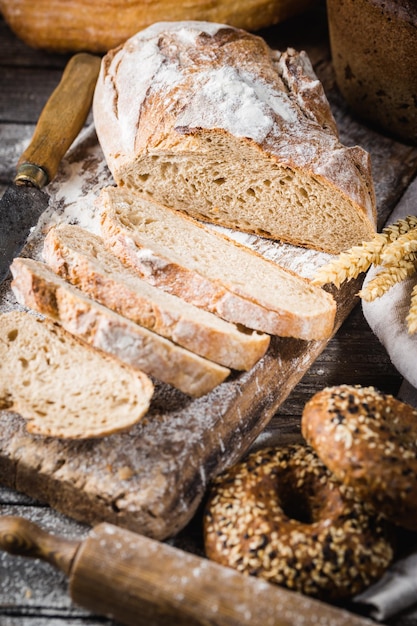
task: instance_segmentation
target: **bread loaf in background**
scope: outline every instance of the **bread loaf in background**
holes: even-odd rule
[[[104,57],[95,93],[93,109],[97,134],[108,165],[117,183],[135,190],[145,198],[184,212],[198,219],[266,237],[335,254],[372,237],[375,230],[376,207],[369,155],[360,146],[346,147],[340,143],[335,121],[323,89],[306,54],[290,49],[283,52],[271,50],[262,38],[222,24],[188,21],[155,24],[131,38],[121,47],[110,52]]]
[[[417,145],[417,0],[332,0],[328,0],[327,4],[331,50],[336,80],[339,88],[354,114],[377,129],[396,138],[400,141]]]
[[[39,0],[35,3],[28,0],[0,0],[0,10],[12,30],[25,42],[32,47],[61,52],[81,51],[104,52],[120,44],[140,30],[158,21],[195,20],[205,20],[226,23],[249,30],[256,30],[283,21],[300,13],[312,6],[318,0],[242,0],[238,1],[218,0],[189,0],[185,3],[174,0],[129,0],[109,0],[104,3],[100,0]]]

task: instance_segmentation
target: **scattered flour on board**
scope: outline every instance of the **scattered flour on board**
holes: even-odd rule
[[[84,453],[85,442],[67,442],[56,440],[38,442],[36,438],[30,439],[30,449],[25,448],[25,452],[37,458],[41,445],[43,462],[47,464],[47,458],[72,458],[71,464],[67,462],[54,470],[54,479],[72,484],[75,490],[93,494],[104,494],[109,503],[116,504],[120,515],[130,514],[142,528],[156,523],[158,530],[167,521],[161,507],[165,496],[170,504],[170,497],[175,494],[175,509],[170,512],[181,524],[188,520],[191,505],[187,485],[178,484],[184,468],[196,463],[192,470],[197,490],[203,490],[210,477],[206,466],[201,470],[201,459],[193,460],[193,453],[201,444],[204,433],[222,431],[218,470],[237,460],[245,450],[246,431],[249,426],[248,417],[242,414],[239,405],[233,416],[233,435],[224,424],[224,409],[238,398],[249,377],[257,375],[258,369],[263,367],[260,361],[250,373],[244,373],[221,384],[208,395],[190,403],[181,393],[158,382],[148,418],[126,433],[88,443],[88,454]],[[99,232],[99,216],[94,205],[96,196],[103,187],[114,183],[98,143],[94,127],[89,125],[83,132],[66,155],[56,179],[49,184],[46,191],[50,196],[50,206],[31,235],[23,255],[40,258],[45,233],[55,224],[64,223],[77,224],[94,233]],[[289,265],[294,269],[291,247],[248,235],[227,230],[227,234],[244,244],[280,262],[281,250],[285,250]],[[322,255],[297,249],[298,264],[303,273],[314,268],[317,259],[322,260]],[[5,427],[9,422],[14,434],[14,445],[21,448],[26,436],[23,425],[10,415],[2,422]],[[7,281],[1,291],[1,311],[10,310],[18,307]],[[152,484],[153,501],[143,508],[140,499],[141,488]],[[130,467],[129,480],[113,480],[121,468]],[[263,428],[262,419],[258,419],[256,426],[251,425],[253,437]],[[150,458],[149,451],[157,446],[159,456],[155,461]],[[164,459],[164,472],[158,475],[157,459]],[[275,400],[270,396],[263,401],[264,407],[272,406]],[[256,397],[261,388],[256,384]],[[306,254],[311,261],[305,262]]]

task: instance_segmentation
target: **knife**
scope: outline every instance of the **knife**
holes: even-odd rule
[[[62,158],[84,125],[90,109],[101,62],[100,57],[85,53],[79,53],[71,58],[65,69],[60,82],[53,92],[41,113],[30,144],[19,160],[14,181],[6,190],[0,201],[0,284],[7,277],[12,260],[22,249],[31,230],[36,224],[40,216],[48,206],[48,195],[41,189],[55,177]]]
[[[69,578],[69,590],[72,601],[94,613],[109,617],[126,626],[215,626],[289,626],[296,623],[336,626],[371,626],[372,622],[337,608],[287,590],[252,576],[245,576],[237,571],[166,544],[105,522],[94,527],[83,541],[74,541],[49,534],[32,522],[21,517],[5,516],[0,518],[0,548],[12,554],[42,559],[64,572]]]
[[[417,409],[417,389],[410,384],[406,379],[403,379],[402,383],[398,392],[397,397],[401,401],[411,405],[412,406]]]

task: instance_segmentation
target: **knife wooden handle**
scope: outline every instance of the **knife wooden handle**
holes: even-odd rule
[[[79,53],[71,58],[65,69],[60,82],[49,98],[41,114],[37,124],[30,144],[19,160],[15,183],[33,185],[39,188],[42,187],[55,177],[60,163],[64,155],[84,125],[91,107],[94,91],[101,63],[100,57],[85,53]]]
[[[244,576],[236,571],[179,549],[107,523],[102,523],[92,529],[88,537],[79,543],[48,535],[34,524],[18,518],[4,517],[0,519],[0,547],[14,554],[41,558],[65,571],[69,576],[69,587],[72,601],[96,614],[107,616],[127,626],[209,626],[290,626],[295,623],[312,624],[320,623],[324,626],[371,626],[370,621],[317,601],[286,590],[251,576]]]

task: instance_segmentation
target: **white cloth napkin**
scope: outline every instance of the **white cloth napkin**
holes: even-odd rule
[[[417,276],[415,275],[393,287],[381,297],[372,302],[362,301],[362,307],[365,318],[375,334],[385,348],[393,364],[405,380],[401,389],[401,399],[417,408],[417,334],[410,335],[407,330],[405,319],[409,309],[411,291],[417,283]],[[356,597],[353,601],[364,609],[370,617],[381,621],[404,611],[410,611],[417,616],[417,548],[406,557],[395,562],[378,582]],[[390,224],[407,215],[417,215],[417,178],[409,188],[391,216]],[[364,284],[370,281],[377,272],[377,268],[371,267],[365,279]]]
[[[411,291],[417,283],[417,274],[391,287],[383,296],[371,302],[362,301],[362,307],[365,318],[377,337],[385,348],[393,364],[401,375],[412,385],[417,388],[417,334],[410,335],[407,331],[405,320],[409,307]],[[409,215],[417,215],[417,177],[407,190],[388,221],[392,223]],[[365,286],[377,273],[377,268],[371,267],[367,274],[364,282]]]
[[[379,581],[354,598],[354,602],[369,616],[376,620],[380,621],[385,620],[407,609],[413,607],[413,613],[417,611],[417,551],[407,557],[396,561],[383,576]]]
[[[417,284],[417,276],[415,275],[395,285],[381,297],[371,302],[362,301],[362,307],[365,318],[375,334],[386,349],[393,364],[401,375],[413,386],[417,388],[417,333],[410,335],[407,331],[405,319],[408,313],[412,288]],[[375,269],[371,267],[364,282],[365,285],[376,274]]]

